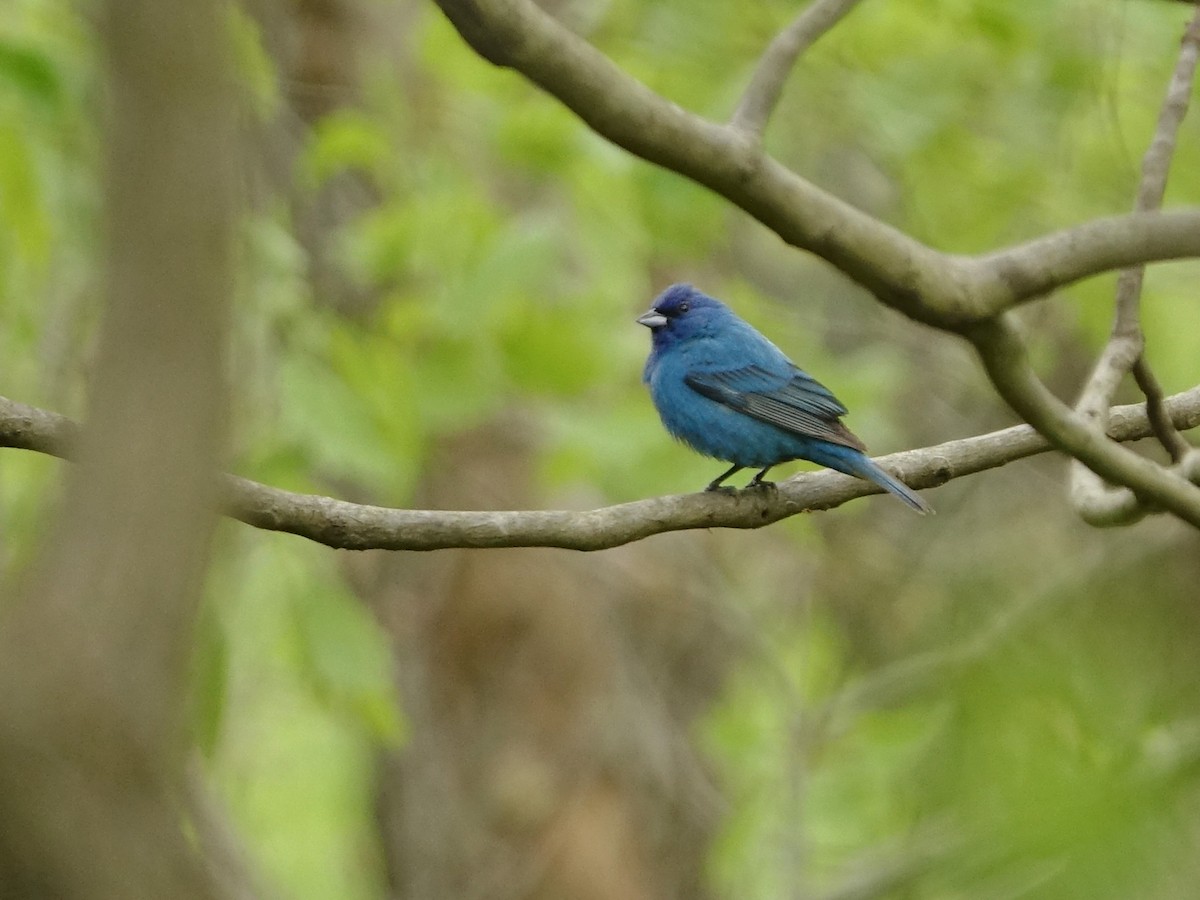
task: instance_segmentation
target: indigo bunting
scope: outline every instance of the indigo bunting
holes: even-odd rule
[[[722,482],[745,467],[760,469],[747,486],[770,485],[762,479],[774,465],[790,460],[805,459],[878,484],[922,514],[933,511],[923,499],[867,458],[864,445],[839,419],[848,412],[829,390],[792,363],[774,344],[719,301],[686,284],[674,284],[658,295],[652,308],[636,320],[651,329],[653,345],[642,376],[667,431],[703,455],[730,462],[733,466],[707,485],[708,492],[721,489]]]

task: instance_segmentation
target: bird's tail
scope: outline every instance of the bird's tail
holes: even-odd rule
[[[923,515],[929,515],[934,509],[915,491],[902,482],[895,479],[874,463],[869,456],[863,456],[858,468],[856,475],[874,482],[888,492],[893,493],[902,500]]]
[[[805,458],[844,473],[873,482],[896,496],[917,512],[923,514],[933,513],[933,508],[912,490],[878,466],[873,460],[856,448],[824,441],[818,441],[806,451]]]
[[[854,471],[850,473],[874,482],[896,496],[920,514],[930,514],[934,512],[933,508],[920,496],[904,484],[886,472],[872,461],[869,457],[861,454],[851,462]]]

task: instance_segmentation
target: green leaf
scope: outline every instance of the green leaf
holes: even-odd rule
[[[354,391],[346,379],[328,364],[300,352],[286,359],[281,370],[282,404],[281,437],[294,443],[325,476],[351,478],[383,494],[401,490],[413,473],[418,460],[398,453],[394,443],[365,398]],[[398,400],[402,395],[403,382],[396,387],[380,386],[381,390],[390,390]]]
[[[37,48],[19,43],[11,38],[0,36],[0,81],[6,81],[27,99],[52,111],[56,111],[61,105],[63,97],[63,88],[57,69],[49,56]]]
[[[302,159],[302,173],[314,186],[346,170],[356,169],[371,172],[392,153],[387,137],[378,123],[357,110],[340,110],[324,117],[317,124],[314,135]]]
[[[230,4],[228,8],[234,60],[242,80],[247,87],[257,112],[264,118],[279,108],[281,97],[275,64],[264,43],[262,32],[258,22],[238,5]]]
[[[353,717],[375,738],[388,744],[397,744],[403,739],[404,731],[394,685],[389,641],[361,605],[352,598],[333,590],[309,590],[292,605],[303,669],[316,696],[331,709]]]
[[[14,240],[19,250],[33,262],[39,265],[46,262],[52,237],[51,224],[45,208],[30,145],[25,134],[14,124],[0,123],[0,220],[5,230]]]

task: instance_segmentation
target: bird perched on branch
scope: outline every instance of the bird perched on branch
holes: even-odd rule
[[[636,320],[652,330],[652,349],[642,375],[665,427],[675,437],[704,455],[732,463],[732,467],[706,486],[708,491],[721,490],[722,482],[743,468],[759,468],[747,487],[771,484],[762,480],[772,466],[800,458],[876,483],[922,514],[933,510],[922,498],[867,458],[864,445],[839,419],[848,412],[829,390],[792,363],[775,345],[719,301],[686,284],[674,284],[657,296],[651,309]]]

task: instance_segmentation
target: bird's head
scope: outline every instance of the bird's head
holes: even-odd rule
[[[637,322],[651,329],[656,347],[683,340],[705,333],[724,318],[731,315],[729,309],[721,302],[701,292],[689,284],[674,284],[662,292],[655,300],[651,309],[638,318]]]

